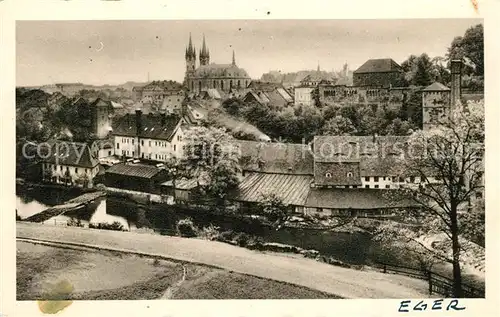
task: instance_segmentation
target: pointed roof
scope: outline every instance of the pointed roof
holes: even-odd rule
[[[235,52],[233,49],[232,60],[232,65],[236,65],[235,58]]]
[[[438,82],[435,82],[425,88],[423,91],[450,91],[450,88]]]
[[[187,48],[186,49],[186,57],[195,56],[196,56],[195,48],[194,47],[192,43],[192,41],[191,32],[189,35],[189,43]]]
[[[387,58],[383,59],[371,59],[367,61],[356,70],[355,69],[354,73],[370,73],[389,72],[402,71],[401,66],[395,62],[392,58]]]
[[[208,50],[206,46],[205,36],[203,33],[203,39],[202,48],[200,52],[200,57],[205,57],[209,56],[209,54]]]

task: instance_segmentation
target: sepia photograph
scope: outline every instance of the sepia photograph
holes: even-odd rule
[[[54,300],[315,299],[485,298],[485,80],[483,19],[457,18],[453,19],[293,20],[15,20],[15,137],[16,297],[17,301]],[[444,302],[442,307],[459,310],[456,302]]]

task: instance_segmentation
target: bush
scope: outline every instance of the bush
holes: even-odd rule
[[[201,229],[198,233],[198,236],[204,239],[212,241],[217,240],[219,240],[220,236],[219,227],[214,226],[211,224],[207,227],[205,227]]]
[[[18,212],[16,208],[16,221],[18,221],[22,220],[20,216],[19,217]]]
[[[247,234],[243,233],[239,233],[235,238],[235,240],[240,247],[244,247],[248,245],[249,240],[249,236]]]
[[[117,221],[114,222],[110,224],[108,223],[100,223],[94,224],[90,223],[89,226],[89,228],[100,229],[108,230],[121,231],[125,231],[122,224]]]
[[[196,228],[193,222],[190,218],[185,218],[187,219],[182,219],[177,222],[176,227],[178,234],[183,237],[195,237],[196,235]]]
[[[82,224],[80,219],[78,219],[70,218],[67,222],[67,226],[82,227],[84,227],[84,225]]]
[[[221,232],[218,238],[219,241],[232,241],[235,236],[235,232],[231,230]]]
[[[96,189],[100,191],[106,191],[106,186],[104,184],[100,183],[96,185],[95,188]]]

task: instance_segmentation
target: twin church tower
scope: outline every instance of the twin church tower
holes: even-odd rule
[[[224,92],[229,92],[233,89],[242,88],[246,88],[250,82],[250,78],[245,70],[237,67],[236,63],[234,49],[231,64],[220,64],[210,63],[210,52],[206,45],[205,34],[203,37],[202,47],[199,53],[199,60],[200,66],[196,68],[196,50],[192,43],[191,33],[189,37],[189,42],[185,52],[186,70],[184,83],[191,93],[197,93],[210,89],[217,89]]]

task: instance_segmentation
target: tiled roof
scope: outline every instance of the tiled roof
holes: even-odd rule
[[[101,99],[102,98],[97,98],[95,101],[90,104],[90,106],[95,107],[102,107],[113,108],[112,103],[110,101]]]
[[[248,87],[256,91],[272,91],[276,89],[282,89],[284,88],[282,84],[278,83],[269,82],[257,81],[251,81]]]
[[[183,90],[183,86],[179,83],[174,81],[168,81],[164,80],[166,81],[154,81],[142,87],[137,87],[138,89],[136,90],[143,90],[141,91],[147,90],[152,91],[156,90],[161,91],[179,91]]]
[[[315,136],[313,146],[315,158],[316,161],[330,162],[347,161],[359,161],[364,158],[377,157],[393,157],[400,154],[405,153],[408,143],[409,137],[405,136]]]
[[[386,190],[360,189],[325,189],[311,188],[305,204],[306,207],[315,208],[348,209],[373,209],[407,207],[415,206],[415,204],[410,201],[402,199],[391,199],[391,195],[397,195],[397,190]]]
[[[359,163],[355,162],[316,162],[314,166],[314,174],[315,184],[322,186],[327,185],[341,186],[362,185],[360,172]]]
[[[165,115],[164,124],[162,124],[162,114],[154,114],[150,113],[148,114],[142,114],[141,117],[142,127],[139,136],[145,138],[168,140],[172,138],[176,128],[182,118],[175,114]],[[126,114],[126,115],[117,120],[113,124],[113,135],[126,136],[137,136],[136,114]]]
[[[449,88],[442,84],[438,82],[435,82],[423,89],[423,91],[450,91],[450,88]]]
[[[296,175],[313,175],[313,156],[308,146],[304,144],[299,144],[268,142],[247,141],[237,140],[235,145],[240,149],[241,157],[241,161],[242,169],[248,171],[255,171],[267,173],[295,174]]]
[[[279,88],[275,90],[284,98],[286,102],[293,102],[293,97],[289,94],[291,93],[287,92],[284,88]]]
[[[97,152],[92,152],[90,147],[85,143],[69,142],[53,142],[53,141],[49,143],[50,145],[50,153],[48,147],[43,147],[42,151],[48,151],[42,156],[49,155],[44,161],[44,162],[61,165],[80,166],[78,167],[92,168],[99,164]]]
[[[383,59],[371,59],[367,61],[353,73],[366,73],[387,72],[401,72],[402,70],[401,66],[394,61],[393,59],[389,58]]]
[[[326,72],[321,71],[319,72],[315,72],[304,77],[301,81],[301,83],[308,82],[322,82],[320,81],[334,82],[338,79],[333,76],[333,75]]]
[[[194,75],[195,78],[205,78],[220,77],[231,78],[229,77],[238,78],[250,78],[245,70],[236,66],[232,64],[215,64],[213,63],[208,65],[203,65],[197,68]]]
[[[199,182],[195,179],[179,179],[181,180],[176,180],[175,185],[176,189],[183,190],[190,190],[197,187],[198,183]],[[173,181],[172,180],[165,182],[161,184],[161,186],[170,187],[174,186],[173,185]]]
[[[404,166],[404,158],[408,153],[408,143],[409,137],[404,136],[315,136],[313,145],[315,161],[315,169],[322,171],[327,167],[322,167],[321,163],[330,163],[333,169],[340,163],[355,162],[359,163],[359,172],[358,176],[362,177],[369,176],[396,176],[401,174]],[[348,171],[340,170],[341,175],[345,175]],[[321,175],[316,172],[317,177],[325,177]],[[356,184],[339,184],[340,185],[358,185]]]
[[[305,202],[308,194],[313,177],[305,175],[289,175],[277,174],[253,173],[245,178],[239,185],[237,191],[232,198],[238,201],[253,202],[262,202],[265,195],[274,194],[278,196],[285,204],[302,206]]]
[[[156,175],[161,171],[159,168],[149,165],[137,164],[119,163],[121,164],[116,164],[110,167],[106,172],[106,174],[117,174],[127,176],[143,178],[151,178]]]

